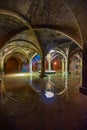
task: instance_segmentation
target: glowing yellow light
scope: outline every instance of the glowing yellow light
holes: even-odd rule
[[[7,77],[17,77],[20,76],[18,77],[23,76],[29,76],[29,73],[18,73],[14,74],[8,74],[4,76]]]
[[[23,73],[20,73],[16,74],[16,76],[23,76],[27,75]]]
[[[54,65],[57,65],[57,62],[55,60]]]

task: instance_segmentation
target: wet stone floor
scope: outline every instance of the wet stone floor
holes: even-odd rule
[[[34,73],[32,74],[23,74],[5,75],[1,76],[0,81],[0,130],[87,130],[87,96],[79,92],[79,88],[81,85],[81,76],[78,74],[63,75],[59,73],[48,75],[44,79],[40,79],[38,73]]]

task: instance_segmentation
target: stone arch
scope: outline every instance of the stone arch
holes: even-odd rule
[[[77,17],[76,19],[75,15],[72,10],[67,3],[63,0],[62,0],[65,5],[74,19],[79,31],[80,36],[82,44],[83,44],[83,39],[81,29],[78,22]],[[79,43],[75,41],[77,44]],[[74,39],[73,38],[73,40],[74,40]],[[83,47],[82,46],[82,48],[83,48]]]
[[[8,51],[8,52],[3,55],[1,62],[1,68],[4,74],[4,69],[5,59],[8,55],[14,53],[14,52],[17,53],[17,52],[25,56],[28,62],[28,56],[26,52],[23,48],[19,47],[14,47],[9,50]]]
[[[35,33],[33,30],[33,29],[27,20],[23,17],[17,13],[13,11],[9,10],[4,10],[6,9],[2,10],[0,8],[0,14],[7,15],[13,17],[17,19],[21,22],[24,24],[22,25],[25,25],[32,33],[37,43],[38,42],[39,44],[39,42]]]

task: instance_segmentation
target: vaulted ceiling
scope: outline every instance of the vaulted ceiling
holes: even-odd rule
[[[87,19],[87,1],[85,0],[4,0],[0,0],[0,48],[1,48],[8,43],[12,42],[12,40],[14,40],[16,45],[18,41],[23,43],[24,40],[28,45],[29,43],[29,48],[34,49],[35,49],[36,46],[36,51],[40,53],[41,49],[46,53],[52,48],[54,48],[58,46],[62,47],[66,45],[67,47],[67,43],[71,46],[73,46],[70,48],[75,48],[79,46],[82,50],[84,41],[86,41],[87,37],[87,31],[86,27]]]

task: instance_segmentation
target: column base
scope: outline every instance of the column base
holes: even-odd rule
[[[31,73],[33,73],[33,71],[28,72]]]
[[[40,78],[43,78],[48,76],[44,74],[45,75],[39,75]]]
[[[87,88],[83,87],[80,87],[79,89],[81,93],[82,93],[86,95],[87,95]]]

